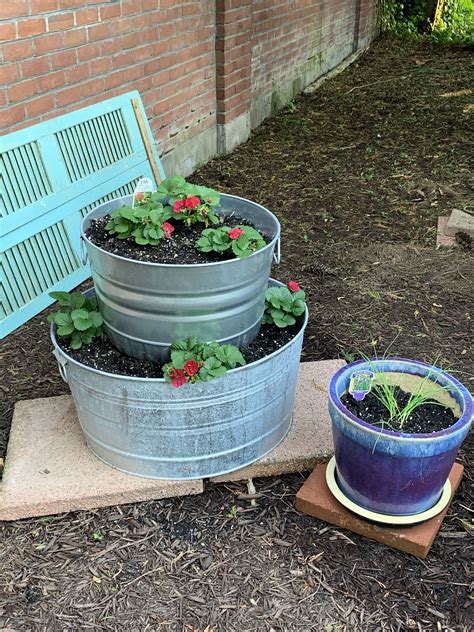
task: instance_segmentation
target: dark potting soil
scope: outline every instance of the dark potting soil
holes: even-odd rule
[[[357,401],[347,392],[341,398],[341,402],[349,411],[362,420],[377,427],[411,434],[430,433],[437,432],[450,427],[458,420],[452,410],[441,405],[427,402],[415,409],[401,428],[393,422],[389,423],[389,412],[371,391],[361,401]],[[394,391],[400,410],[407,404],[410,394],[397,387]]]
[[[104,228],[111,216],[107,215],[96,220],[92,220],[90,226],[86,232],[87,237],[92,243],[106,251],[126,258],[153,263],[170,264],[205,264],[234,259],[235,255],[230,251],[219,253],[214,252],[204,253],[197,250],[195,244],[200,237],[205,226],[199,222],[188,227],[181,221],[168,220],[175,228],[170,239],[163,238],[157,246],[148,245],[142,246],[135,243],[134,238],[120,239],[115,235],[109,235]],[[240,225],[255,226],[246,220],[234,215],[230,215],[225,217],[225,225],[231,228]],[[269,241],[266,235],[262,234],[265,240]]]
[[[71,349],[67,343],[59,339],[58,342],[62,349],[70,356],[86,366],[109,373],[135,377],[154,378],[163,378],[163,373],[161,364],[129,357],[117,350],[105,335],[100,338],[95,338],[89,345],[85,345],[77,350]],[[288,343],[300,330],[300,326],[296,325],[285,329],[281,329],[273,325],[264,325],[251,345],[241,349],[247,363],[254,362],[270,354]]]

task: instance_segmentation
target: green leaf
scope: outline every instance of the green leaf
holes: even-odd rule
[[[213,377],[217,377],[222,376],[226,374],[227,370],[225,366],[221,365],[222,366],[217,367],[214,369],[209,369],[209,372]]]
[[[70,304],[72,300],[71,296],[71,294],[67,292],[59,291],[54,291],[56,292],[51,292],[50,291],[49,296],[60,303],[60,305],[65,306],[71,305]]]
[[[72,305],[73,305],[75,309],[79,309],[84,306],[85,302],[86,304],[86,299],[84,295],[80,292],[76,292],[71,295],[72,301]]]
[[[252,254],[252,250],[243,250],[238,246],[237,241],[233,241],[232,244],[232,250],[235,255],[239,258],[244,259],[242,258],[246,258]]]
[[[57,312],[59,313],[54,314],[54,323],[59,326],[64,327],[62,326],[67,326],[72,323],[71,316],[70,314],[61,312]]]
[[[128,224],[120,222],[122,223],[116,223],[115,230],[120,234],[129,233],[131,230],[131,226]]]
[[[147,238],[139,236],[135,236],[135,242],[139,245],[149,245],[149,241]]]
[[[69,336],[74,330],[74,326],[71,324],[63,326],[58,326],[56,331],[58,336],[62,337],[65,336]]]
[[[248,238],[244,235],[246,234],[242,234],[238,239],[237,241],[237,245],[238,245],[240,249],[244,250],[248,247],[250,243]]]
[[[71,317],[74,321],[77,319],[87,319],[89,316],[89,312],[85,309],[76,309],[71,312]]]
[[[226,358],[226,362],[231,369],[238,365],[245,365],[246,361],[240,351],[236,346],[232,345],[224,345],[223,348]]]
[[[213,356],[212,356],[205,360],[204,367],[209,371],[213,371],[218,369],[222,364],[220,360]]]
[[[186,361],[187,357],[187,352],[185,351],[173,351],[171,354],[171,359],[172,363],[175,368],[182,368],[185,361]]]
[[[103,319],[102,315],[98,312],[89,312],[89,318],[91,322],[94,327],[100,327],[103,323]]]
[[[81,331],[85,331],[91,327],[92,325],[91,320],[88,318],[78,318],[74,320],[74,326],[77,330]]]
[[[135,210],[129,206],[125,206],[120,209],[120,216],[133,222],[137,222],[138,220],[135,214]]]
[[[70,345],[72,349],[78,349],[82,347],[82,340],[81,336],[79,332],[73,332],[72,336],[71,337]]]
[[[172,342],[171,347],[170,346],[171,351],[185,351],[188,349],[187,344],[187,342],[182,340],[176,340]]]

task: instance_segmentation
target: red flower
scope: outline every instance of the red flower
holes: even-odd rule
[[[237,227],[235,227],[228,232],[229,237],[232,239],[237,239],[243,234],[243,230]]]
[[[191,196],[184,201],[185,207],[186,209],[191,210],[197,207],[201,202],[199,197],[195,196]]]
[[[191,359],[186,362],[185,362],[183,367],[185,372],[191,377],[195,375],[199,370],[199,366],[197,362],[196,361]]]
[[[161,228],[165,233],[165,238],[169,239],[170,238],[172,233],[175,229],[170,223],[166,222],[164,222],[161,227]]]
[[[180,213],[185,207],[185,201],[183,200],[176,200],[173,206],[173,211],[176,213]]]
[[[185,373],[182,369],[177,369],[171,368],[169,371],[169,376],[171,379],[171,383],[173,387],[178,388],[185,384],[187,380]]]
[[[135,195],[135,200],[140,201],[144,199],[144,193],[142,192],[137,192]]]
[[[300,290],[300,288],[297,282],[293,281],[290,281],[288,284],[289,289],[293,292],[296,292]]]

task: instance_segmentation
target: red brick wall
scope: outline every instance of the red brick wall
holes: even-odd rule
[[[0,0],[0,131],[10,131],[133,89],[140,91],[156,140],[161,141],[160,152],[166,151],[171,139],[179,133],[186,135],[191,128],[195,133],[215,124],[215,16],[213,0],[102,0]]]
[[[364,44],[372,36],[375,0],[31,0],[0,0],[0,134],[4,133],[133,89],[140,91],[161,154],[207,130],[225,125],[256,108],[261,98],[269,99],[280,90],[283,94],[293,80],[293,91],[333,67],[352,51],[355,41]],[[264,109],[254,118],[256,123],[269,113]]]

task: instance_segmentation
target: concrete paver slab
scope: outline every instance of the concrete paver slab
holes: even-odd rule
[[[328,460],[333,453],[333,446],[331,426],[328,410],[328,398],[327,394],[329,382],[332,375],[345,364],[344,360],[339,359],[316,362],[305,362],[300,365],[300,370],[292,425],[286,438],[272,452],[253,464],[237,471],[212,478],[211,482],[220,482],[241,480],[251,478],[262,477],[309,470],[313,468],[315,464]]]
[[[202,480],[181,482],[175,481],[159,481],[131,476],[114,469],[99,460],[86,446],[77,418],[72,398],[65,396],[23,401],[16,403],[3,478],[0,487],[0,520],[11,520],[83,509],[89,509],[146,500],[201,493],[204,489]]]

